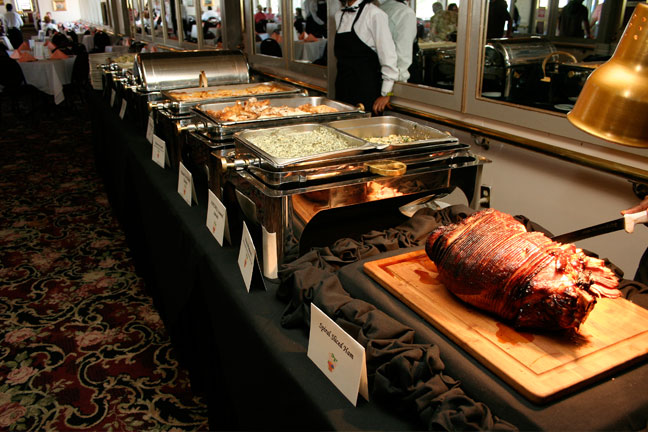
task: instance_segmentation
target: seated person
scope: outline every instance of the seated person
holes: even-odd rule
[[[56,48],[52,50],[52,53],[59,51],[67,55],[74,55],[73,47],[73,43],[64,33],[57,32],[52,36],[51,41],[56,47]]]
[[[270,22],[274,22],[275,20],[275,15],[272,11],[272,8],[270,7],[266,10],[268,11],[264,10],[265,19]]]
[[[57,49],[61,49],[66,48],[69,44],[70,46],[70,41],[66,35],[62,33],[58,32],[54,33],[51,39],[51,43],[55,45]]]
[[[270,37],[271,38],[278,42],[280,45],[282,41],[282,38],[280,29],[277,29],[273,31]]]
[[[259,22],[263,21],[267,22],[267,20],[266,16],[263,12],[263,8],[260,4],[258,5],[257,6],[257,12],[254,16],[255,24],[259,23]]]
[[[266,39],[270,36],[267,33],[266,26],[267,22],[263,19],[262,21],[255,23],[255,29],[256,37],[257,41],[261,40],[261,41]]]
[[[454,34],[454,39],[456,42],[456,37],[458,18],[458,13],[450,10],[443,10],[443,7],[440,2],[435,2],[433,5],[433,10],[434,14],[430,20],[430,29],[429,36],[432,41],[448,41],[452,40]]]
[[[201,20],[204,21],[208,21],[212,19],[217,20],[218,16],[216,12],[212,10],[212,6],[208,6],[206,11],[202,13]]]
[[[77,32],[71,31],[73,30],[68,30],[66,33],[66,34],[70,40],[74,43],[78,43],[78,37],[76,33]]]
[[[109,35],[101,31],[97,31],[94,36],[94,49],[91,51],[94,53],[101,53],[105,52],[105,47],[111,45],[111,43]]]
[[[303,33],[305,29],[305,25],[306,23],[304,18],[302,14],[302,9],[298,7],[298,8],[295,9],[295,20],[293,25],[296,32],[299,34]]]
[[[48,29],[50,32],[57,31],[58,31],[58,27],[52,21],[50,16],[46,15],[43,20],[42,29],[43,30],[48,34]]]

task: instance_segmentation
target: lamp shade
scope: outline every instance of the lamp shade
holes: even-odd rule
[[[639,2],[612,57],[593,72],[587,80],[572,110],[567,116],[568,120],[577,127],[597,137],[619,144],[636,147],[648,147],[648,4]]]

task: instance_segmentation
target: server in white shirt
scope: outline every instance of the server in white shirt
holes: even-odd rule
[[[389,18],[389,27],[395,46],[397,55],[398,81],[407,82],[410,76],[409,68],[412,63],[414,49],[414,45],[417,35],[417,22],[414,10],[407,6],[403,0],[377,0],[380,4],[380,8],[386,12]]]
[[[9,39],[14,48],[18,48],[23,42],[23,37],[21,29],[24,23],[21,17],[18,13],[13,10],[13,6],[10,2],[6,6],[6,12],[2,18],[4,28]]]
[[[365,108],[379,114],[383,112],[389,102],[394,83],[398,79],[397,58],[395,46],[390,33],[387,14],[368,0],[343,0],[343,8],[335,13],[336,29],[334,52],[337,60],[337,74],[335,86],[335,99],[353,104],[362,103]]]

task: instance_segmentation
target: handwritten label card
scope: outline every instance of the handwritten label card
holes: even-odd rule
[[[127,101],[124,99],[122,99],[122,102],[119,115],[122,120],[124,119],[124,116],[126,111],[127,105]]]
[[[148,118],[147,128],[146,133],[146,138],[151,144],[153,143],[154,129],[154,123],[153,114],[151,113]]]
[[[112,88],[111,93],[110,106],[113,107],[114,105],[116,95],[116,91],[113,89]]]
[[[152,160],[156,162],[160,167],[164,168],[165,164],[169,164],[168,156],[166,150],[166,146],[164,140],[155,135],[154,135],[152,144]]]
[[[245,222],[243,222],[243,228],[242,239],[238,259],[238,264],[245,283],[246,288],[249,293],[252,283],[256,280],[258,284],[260,282],[265,290],[265,283],[261,274],[255,247],[251,235]]]
[[[182,162],[179,162],[179,170],[177,191],[188,205],[191,206],[193,201],[197,202],[197,198],[193,182],[192,173],[184,166]]]
[[[315,304],[311,302],[311,320],[309,342],[307,355],[351,403],[356,406],[358,393],[369,401],[365,350],[361,345],[318,308]]]
[[[223,242],[225,238],[229,241],[229,229],[226,208],[217,196],[210,190],[208,192],[208,204],[206,225],[210,232],[221,246],[223,246]]]

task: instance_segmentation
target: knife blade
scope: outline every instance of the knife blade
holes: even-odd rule
[[[567,233],[552,237],[552,240],[561,243],[572,243],[576,241],[585,239],[616,231],[625,229],[625,218],[620,218],[588,227]]]
[[[571,232],[552,237],[552,240],[561,243],[572,243],[576,241],[624,229],[626,232],[630,233],[634,232],[635,225],[640,224],[644,224],[648,222],[648,209],[634,213],[627,213],[621,218],[613,220],[592,226]]]

